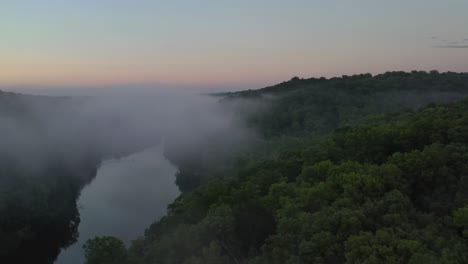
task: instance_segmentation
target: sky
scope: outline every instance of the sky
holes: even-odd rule
[[[303,78],[340,76],[366,72],[377,73],[394,70],[430,70],[468,72],[468,0],[327,0],[321,1],[239,0],[235,1],[221,0],[152,1],[148,0],[3,0],[0,4],[0,87],[72,87],[123,86],[156,84],[171,87],[210,87],[214,89],[259,88],[298,76]]]

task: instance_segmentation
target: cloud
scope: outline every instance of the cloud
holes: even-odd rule
[[[468,48],[468,45],[440,45],[436,46],[433,47],[437,48],[441,48],[454,49],[463,49]]]
[[[433,40],[433,47],[436,48],[446,48],[459,49],[468,48],[468,45],[465,43],[468,42],[468,38],[461,38],[457,40],[453,39],[448,39],[450,40],[444,39],[440,39],[439,37],[435,36],[434,35],[431,39]]]

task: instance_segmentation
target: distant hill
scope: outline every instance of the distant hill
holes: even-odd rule
[[[450,102],[458,99],[468,94],[468,73],[454,73],[423,72],[416,71],[412,72],[389,72],[373,76],[369,74],[363,74],[330,79],[320,78],[301,79],[297,77],[293,78],[289,81],[261,89],[236,92],[225,94],[233,100],[251,98],[271,101],[271,107],[267,113],[254,114],[253,118],[264,134],[268,136],[303,133],[315,133],[328,132],[340,125],[348,124],[367,116],[401,110],[405,108],[415,109],[426,105],[432,102]]]

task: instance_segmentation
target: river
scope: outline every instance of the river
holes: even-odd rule
[[[83,189],[78,201],[81,222],[79,226],[79,237],[77,242],[70,247],[62,251],[55,264],[82,264],[84,260],[84,253],[82,246],[90,237],[107,235],[117,237],[129,245],[131,241],[139,237],[150,224],[165,214],[167,205],[179,195],[179,191],[174,182],[176,169],[163,155],[160,146],[123,158],[104,161],[100,167],[94,180]]]

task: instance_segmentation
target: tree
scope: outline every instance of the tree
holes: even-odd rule
[[[83,247],[85,251],[85,264],[122,264],[126,263],[128,259],[128,255],[127,250],[123,242],[117,238],[109,236],[105,236],[101,237],[96,237],[87,241]]]
[[[468,239],[468,206],[463,207],[465,208],[461,208],[455,211],[454,214],[454,224],[461,229],[462,229],[462,236]]]

